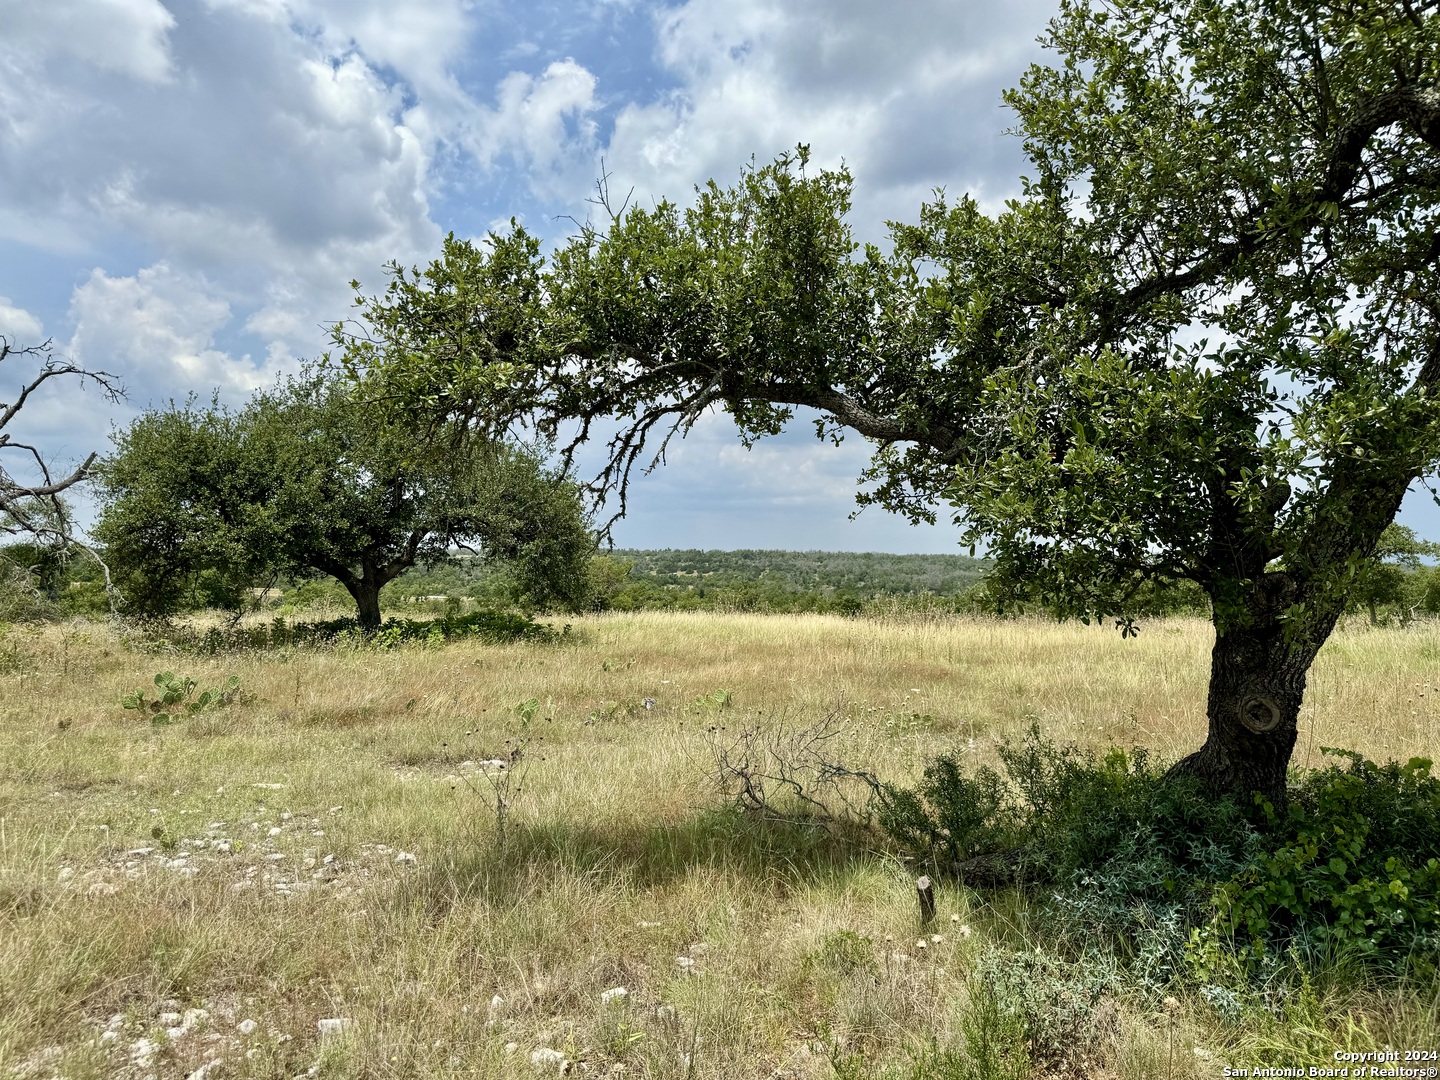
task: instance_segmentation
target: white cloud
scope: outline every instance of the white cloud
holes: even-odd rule
[[[552,63],[538,77],[515,71],[503,78],[497,89],[497,108],[480,110],[474,122],[470,145],[477,159],[490,166],[502,155],[511,154],[528,165],[533,180],[541,180],[564,163],[587,163],[597,135],[594,123],[587,115],[595,109],[596,77],[570,58]]]
[[[139,244],[176,273],[201,274],[228,297],[238,329],[258,336],[272,366],[284,355],[313,355],[325,346],[324,327],[349,312],[349,279],[379,288],[383,262],[423,263],[436,251],[441,231],[430,215],[438,157],[459,172],[512,169],[552,192],[592,172],[596,78],[574,59],[555,60],[536,73],[510,72],[493,83],[493,104],[478,103],[463,92],[450,68],[472,44],[474,13],[464,0],[396,5],[378,0],[171,0],[163,39],[171,81],[160,87],[119,82],[83,63],[52,69],[0,42],[0,62],[27,75],[0,82],[0,140],[0,236],[52,252],[89,250],[89,263],[123,279],[135,266],[110,266],[102,252],[118,236]],[[56,55],[64,22],[57,17],[27,22],[29,39],[44,42],[37,54]],[[126,8],[140,30],[146,4]],[[469,165],[453,160],[456,147],[472,155]]]
[[[43,339],[43,325],[39,319],[24,309],[12,304],[8,297],[0,295],[0,335],[6,338],[12,347],[24,347],[40,344]]]
[[[297,0],[275,4],[285,10],[290,21],[316,36],[328,54],[339,55],[355,50],[374,66],[388,68],[424,98],[459,93],[452,71],[454,63],[471,45],[475,26],[467,4],[458,0],[431,0],[427,2],[398,4],[391,0]]]
[[[245,356],[237,358],[216,347],[215,336],[231,322],[231,306],[204,278],[158,263],[131,276],[113,277],[98,268],[75,291],[70,309],[75,329],[67,351],[82,366],[126,373],[133,406],[142,407],[175,394],[175,388],[218,388],[226,398],[236,399],[271,381],[275,373]]]
[[[157,0],[0,0],[0,25],[4,25],[7,49],[26,54],[74,60],[146,82],[161,82],[171,77],[172,69],[167,37],[175,25],[174,16]]]

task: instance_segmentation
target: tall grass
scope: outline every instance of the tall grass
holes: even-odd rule
[[[941,888],[939,920],[920,933],[911,872],[879,843],[860,845],[803,822],[762,821],[726,809],[715,792],[707,746],[716,729],[811,719],[837,708],[847,725],[837,753],[890,779],[909,780],[929,756],[949,749],[992,761],[996,739],[1040,722],[1052,738],[1177,756],[1201,742],[1210,631],[1201,621],[1157,621],[1128,643],[1111,630],[1029,621],[641,613],[584,618],[561,643],[185,654],[86,623],[5,632],[0,653],[0,1077],[196,1076],[291,1076],[528,1076],[535,1051],[553,1050],[579,1074],[663,1077],[981,1076],[1044,1070],[1129,1077],[1218,1075],[1222,1062],[1322,1064],[1332,1050],[1437,1044],[1434,991],[1339,976],[1234,1010],[1191,989],[1140,991],[1100,972],[1069,969],[1035,898]],[[1382,759],[1424,754],[1434,746],[1440,630],[1346,628],[1319,658],[1302,720],[1297,764],[1319,764],[1319,746],[1348,746]],[[243,695],[234,705],[156,728],[119,702],[165,669],[212,686],[238,675]],[[1017,1009],[1045,1016],[1024,1040],[1013,1026]]]

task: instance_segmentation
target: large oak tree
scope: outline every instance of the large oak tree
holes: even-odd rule
[[[921,519],[949,506],[997,561],[996,584],[1043,598],[1064,614],[1130,620],[1145,582],[1193,580],[1211,597],[1215,630],[1204,745],[1176,766],[1214,788],[1282,799],[1308,669],[1344,609],[1347,590],[1411,487],[1440,462],[1440,2],[1425,0],[1085,0],[1064,3],[1046,38],[1055,63],[1032,68],[1007,97],[1033,166],[1019,196],[996,215],[940,195],[882,248],[857,248],[846,221],[852,180],[846,170],[809,173],[805,150],[744,173],[736,186],[701,188],[692,206],[633,207],[585,228],[542,268],[533,239],[517,229],[480,249],[453,241],[418,286],[432,321],[403,316],[413,336],[405,360],[366,368],[419,406],[448,416],[539,417],[555,431],[576,424],[581,439],[618,420],[600,490],[623,492],[632,466],[712,407],[728,412],[747,441],[778,432],[798,407],[817,411],[821,436],[857,432],[876,446],[861,498]],[[400,312],[392,297],[360,302]]]

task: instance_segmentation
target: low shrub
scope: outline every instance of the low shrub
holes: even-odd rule
[[[1326,753],[1344,760],[1305,774],[1293,789],[1285,822],[1274,822],[1280,842],[1258,853],[1249,865],[1215,890],[1212,920],[1193,934],[1198,962],[1208,967],[1233,956],[1232,943],[1243,945],[1237,956],[1247,970],[1260,968],[1282,951],[1318,959],[1356,958],[1434,976],[1440,949],[1440,780],[1431,774],[1432,761],[1420,758],[1378,765],[1355,752],[1325,748]]]
[[[559,631],[514,612],[484,610],[430,620],[388,618],[374,631],[365,631],[354,616],[292,625],[281,616],[261,626],[213,628],[203,631],[169,628],[163,635],[170,645],[209,654],[240,649],[262,650],[290,646],[320,645],[387,648],[408,644],[437,645],[455,639],[476,639],[497,644],[521,641],[544,643],[559,640],[570,628]]]
[[[1188,970],[1212,982],[1223,974],[1244,977],[1271,970],[1289,957],[1311,962],[1350,956],[1372,966],[1434,975],[1440,936],[1440,785],[1425,758],[1379,766],[1355,752],[1327,750],[1345,762],[1295,776],[1284,815],[1260,799],[1215,798],[1190,779],[1171,778],[1142,751],[1111,750],[1103,756],[1072,746],[1055,746],[1034,726],[1025,740],[1000,746],[1001,771],[983,765],[967,772],[953,756],[932,761],[914,790],[886,786],[878,821],[930,873],[966,878],[970,868],[999,853],[1012,853],[1021,880],[1049,887],[1048,909],[1088,951],[1100,946],[1127,964],[1131,980],[1160,986]]]

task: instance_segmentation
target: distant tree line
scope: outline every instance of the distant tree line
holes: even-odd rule
[[[612,556],[632,563],[631,577],[661,584],[694,585],[696,576],[711,579],[709,584],[765,582],[800,591],[845,591],[894,595],[928,593],[951,595],[965,591],[984,577],[986,561],[954,554],[899,554],[764,550],[704,551],[692,549],[666,549],[660,550],[614,549]]]
[[[634,611],[653,610],[863,614],[872,612],[939,611],[968,614],[1048,614],[1040,604],[1001,603],[986,587],[987,560],[959,555],[760,550],[640,549],[618,548],[590,560],[588,607],[592,610]],[[1418,539],[1410,528],[1394,526],[1375,557],[1358,571],[1349,610],[1379,625],[1440,616],[1440,568],[1423,561],[1440,553],[1440,546]],[[491,606],[505,603],[510,591],[503,569],[464,557],[406,572],[386,588],[387,605],[424,604],[423,598],[440,596]],[[1137,611],[1146,616],[1209,615],[1209,599],[1192,582],[1148,583],[1143,584],[1136,598]],[[323,587],[315,583],[286,596],[299,599],[324,597]]]
[[[975,614],[1045,614],[1041,605],[1000,605],[985,587],[986,560],[959,555],[760,550],[620,549],[590,556],[584,571],[573,570],[567,609],[577,610],[643,611],[647,610],[865,614],[917,611]],[[456,548],[400,572],[379,591],[379,604],[389,611],[442,613],[466,606],[533,609],[551,606],[527,590],[527,574],[506,560],[482,558]],[[9,621],[50,616],[99,615],[108,611],[102,574],[94,558],[34,542],[0,547],[0,618]],[[1394,525],[1375,556],[1357,572],[1349,610],[1378,626],[1440,616],[1440,567],[1424,561],[1440,556],[1440,546],[1418,538],[1408,527]],[[311,574],[274,574],[245,587],[221,579],[212,568],[193,569],[170,582],[168,612],[284,606],[296,611],[321,606],[343,609],[354,600],[337,579]],[[1208,615],[1208,599],[1192,583],[1147,584],[1136,606],[1147,616]],[[127,568],[122,557],[116,561],[122,576]]]

